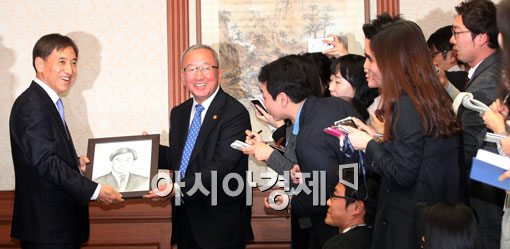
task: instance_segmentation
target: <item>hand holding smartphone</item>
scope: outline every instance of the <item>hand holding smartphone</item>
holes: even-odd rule
[[[246,144],[246,143],[239,140],[235,140],[230,146],[232,146],[230,147],[237,150],[241,150],[241,149],[249,147],[251,145]]]
[[[308,41],[308,52],[311,53],[322,52],[328,49],[333,48],[333,45],[328,44],[322,41],[324,40],[328,40],[332,41],[335,39],[332,37],[324,37],[322,38],[310,38]]]
[[[250,101],[253,105],[256,111],[261,115],[264,115],[255,107],[257,106],[262,109],[263,109],[267,114],[268,112],[263,103],[259,98],[251,98]]]
[[[343,119],[339,120],[335,122],[334,123],[335,126],[349,126],[354,128],[357,129],[358,127],[355,123],[352,117],[350,116]]]

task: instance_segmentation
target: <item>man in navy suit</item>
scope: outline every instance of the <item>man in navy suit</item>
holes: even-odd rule
[[[57,34],[48,34],[39,39],[33,50],[33,65],[36,71],[36,77],[28,88],[16,100],[12,108],[10,119],[10,140],[15,172],[15,197],[12,224],[11,236],[21,241],[21,247],[28,249],[66,249],[77,248],[89,239],[88,200],[97,200],[104,204],[123,201],[121,195],[110,186],[96,184],[82,175],[89,160],[85,157],[78,158],[63,113],[63,105],[59,95],[68,90],[76,74],[78,50],[74,42],[68,37]]]
[[[173,206],[172,244],[177,243],[179,249],[198,248],[245,248],[246,242],[253,239],[251,224],[251,207],[246,204],[246,196],[244,187],[246,171],[248,170],[248,158],[239,151],[231,148],[230,144],[236,140],[244,140],[246,130],[251,129],[249,114],[245,107],[219,87],[222,72],[219,68],[218,56],[215,50],[206,45],[193,45],[185,51],[181,60],[182,73],[180,82],[191,92],[192,98],[172,109],[170,119],[170,147],[160,146],[160,168],[169,168],[177,171],[181,181],[186,186],[178,188],[175,183],[172,193],[162,200],[178,195],[182,200],[181,204]],[[228,193],[223,181],[230,172],[242,178],[244,182],[228,181],[229,190],[240,188],[244,191],[239,194]],[[205,189],[192,193],[191,189],[199,184]],[[152,191],[146,198],[159,198]]]
[[[283,120],[288,119],[292,121],[291,132],[296,137],[295,152],[300,171],[305,174],[310,174],[309,178],[303,181],[314,192],[309,194],[303,191],[296,194],[291,200],[291,211],[293,216],[298,219],[300,238],[292,237],[293,248],[322,248],[327,240],[338,232],[338,230],[324,223],[327,209],[325,197],[333,191],[338,179],[334,172],[342,164],[353,162],[352,158],[347,158],[340,150],[337,138],[324,133],[323,129],[330,126],[336,121],[349,116],[361,117],[354,107],[345,101],[338,98],[317,98],[311,94],[311,85],[318,84],[319,77],[310,77],[310,75],[318,75],[318,72],[303,72],[301,64],[313,65],[312,61],[305,57],[297,55],[289,55],[280,58],[262,67],[259,75],[260,87],[263,95],[264,103],[269,113],[277,120]],[[313,171],[325,172],[325,179],[312,179]],[[314,195],[324,197],[322,202],[315,203]],[[316,182],[317,187],[313,189],[311,182]],[[296,229],[291,233],[296,234]]]

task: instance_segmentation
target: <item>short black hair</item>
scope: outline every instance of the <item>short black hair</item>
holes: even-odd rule
[[[298,103],[310,96],[312,92],[312,88],[316,88],[320,87],[320,79],[318,69],[311,59],[301,55],[287,55],[267,64],[262,67],[258,77],[259,82],[266,84],[267,90],[274,100],[279,93],[285,93],[294,103]]]
[[[493,49],[498,48],[498,44],[497,39],[498,32],[496,16],[496,8],[495,4],[491,1],[487,0],[466,0],[455,7],[457,14],[462,16],[462,20],[467,29],[472,32],[472,38],[479,34],[487,34],[489,39],[488,46]]]
[[[370,175],[362,176],[360,170],[358,170],[358,190],[344,184],[345,188],[345,192],[344,196],[347,197],[346,202],[346,206],[350,205],[357,201],[363,201],[365,208],[364,222],[369,225],[373,225],[375,220],[376,213],[377,207],[377,202],[379,190],[379,183],[374,177]],[[355,175],[353,168],[342,169],[342,180],[353,184]],[[338,168],[336,171],[338,172]]]
[[[363,66],[366,59],[364,56],[353,54],[348,54],[335,59],[334,59],[331,65],[331,74],[335,74],[338,72],[340,72],[344,79],[348,81],[355,90],[353,99],[352,104],[365,120],[369,118],[369,114],[367,108],[372,104],[374,100],[379,94],[377,88],[370,88],[365,75]]]
[[[366,39],[371,39],[385,27],[389,24],[390,24],[402,19],[400,15],[392,16],[387,12],[385,12],[381,14],[376,16],[376,19],[371,20],[371,22],[363,25],[362,28]]]
[[[431,51],[432,50],[434,49],[441,53],[443,57],[443,59],[446,59],[447,53],[447,52],[452,50],[453,46],[450,42],[450,39],[452,35],[452,25],[447,25],[437,30],[432,34],[430,36],[427,41],[427,45]]]
[[[35,70],[37,70],[35,66],[35,61],[37,57],[41,57],[45,61],[51,53],[55,50],[59,51],[68,47],[72,47],[77,57],[79,52],[78,48],[72,39],[67,36],[62,35],[57,33],[54,33],[45,35],[38,40],[34,46],[33,51],[33,66]]]
[[[483,248],[483,244],[476,217],[472,209],[461,203],[446,202],[442,203],[438,203],[425,208],[419,220],[420,233],[424,238],[424,248],[440,248],[459,249],[464,248],[479,249]]]
[[[321,92],[320,93],[316,93],[312,92],[313,95],[319,97],[325,97],[329,96],[328,85],[329,87],[329,81],[331,73],[330,68],[332,61],[325,55],[322,53],[318,52],[316,53],[304,53],[303,56],[310,58],[314,63],[317,67],[319,71],[320,81],[320,88]]]

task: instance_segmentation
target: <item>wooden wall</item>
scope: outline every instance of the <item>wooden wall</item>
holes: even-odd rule
[[[171,206],[168,201],[164,203],[141,199],[128,199],[125,203],[112,205],[105,207],[95,202],[90,202],[90,215],[91,233],[89,243],[85,248],[98,249],[113,249],[117,248],[138,249],[170,249],[171,221]],[[263,199],[269,192],[262,193],[255,189],[253,193],[252,225],[256,239],[247,247],[252,249],[259,248],[290,248],[290,218],[286,211],[265,210],[263,206]],[[9,237],[14,195],[13,191],[0,192],[0,248],[19,248],[19,243]]]

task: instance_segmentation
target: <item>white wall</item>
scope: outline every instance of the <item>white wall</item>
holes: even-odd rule
[[[162,133],[163,144],[168,142],[168,95],[166,32],[166,0],[86,0],[1,0],[0,5],[0,177],[0,190],[14,190],[14,175],[10,150],[8,124],[10,109],[15,98],[27,87],[34,76],[34,72],[31,63],[31,53],[34,43],[44,34],[57,32],[71,36],[77,43],[80,49],[79,62],[79,75],[75,85],[64,99],[66,110],[66,119],[70,128],[79,154],[86,154],[87,138],[129,135],[139,135],[143,129],[153,133]],[[422,27],[426,38],[438,28],[452,23],[455,13],[454,8],[461,0],[401,0],[400,10],[406,19],[415,21]],[[371,0],[372,15],[376,13],[375,0]]]
[[[0,190],[14,190],[14,174],[10,150],[8,124],[10,109],[15,99],[29,84],[35,75],[32,65],[31,53],[34,43],[43,35],[56,32],[73,37],[80,50],[77,80],[67,96],[63,97],[66,113],[66,119],[79,154],[86,154],[88,138],[130,135],[140,135],[143,130],[153,133],[163,133],[162,141],[168,144],[168,92],[166,32],[166,1],[125,0],[1,0],[0,6]]]

